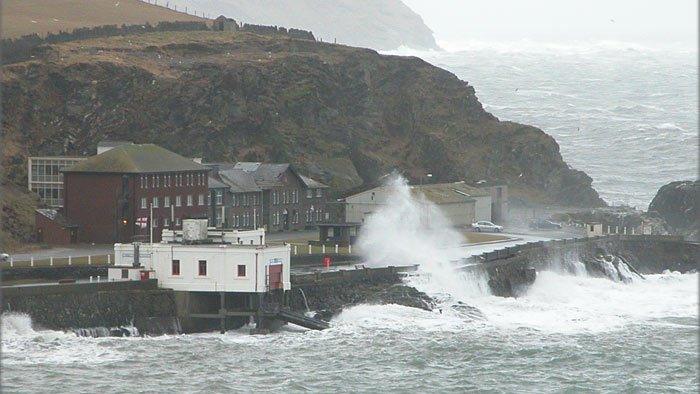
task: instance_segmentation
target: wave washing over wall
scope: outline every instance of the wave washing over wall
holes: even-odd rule
[[[267,336],[250,336],[247,328],[218,333],[137,338],[92,337],[35,328],[27,315],[8,313],[2,315],[3,390],[40,392],[53,385],[65,391],[138,391],[294,391],[382,391],[401,392],[490,391],[517,392],[526,387],[579,392],[662,391],[697,392],[698,274],[661,273],[640,278],[618,267],[623,263],[607,257],[602,265],[611,264],[611,279],[590,277],[574,253],[550,261],[526,292],[516,299],[489,295],[486,272],[461,270],[460,255],[465,255],[460,234],[451,228],[447,218],[421,196],[412,196],[404,180],[397,178],[390,183],[394,189],[392,204],[376,212],[367,222],[359,241],[367,264],[421,264],[416,274],[405,280],[439,301],[432,311],[396,305],[361,305],[346,309],[332,320],[332,327],[323,331],[308,331],[292,326]]]

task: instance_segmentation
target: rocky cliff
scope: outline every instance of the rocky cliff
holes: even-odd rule
[[[170,0],[170,5],[175,5],[182,11],[186,5],[190,11],[195,10],[215,17],[222,14],[241,22],[268,25],[277,25],[311,30],[318,39],[328,42],[335,42],[380,50],[389,50],[398,48],[402,45],[417,49],[437,49],[432,32],[424,23],[421,17],[413,11],[400,0],[373,0],[369,1],[343,0],[220,0],[214,2],[208,0]]]
[[[650,214],[657,214],[665,220],[669,231],[676,234],[684,235],[697,240],[700,233],[700,225],[698,205],[698,197],[700,194],[700,181],[680,181],[672,182],[661,187],[650,204],[648,210]]]
[[[153,142],[184,155],[212,160],[257,160],[290,161],[309,174],[340,189],[356,187],[397,168],[416,180],[429,171],[436,181],[456,180],[502,179],[535,198],[569,205],[594,206],[603,204],[586,173],[572,169],[562,160],[556,140],[535,127],[499,120],[482,108],[472,86],[454,75],[414,57],[382,56],[371,50],[280,37],[228,32],[166,32],[63,43],[47,46],[30,61],[2,66],[3,183],[26,185],[26,157],[32,155],[93,154],[98,140],[109,139]]]

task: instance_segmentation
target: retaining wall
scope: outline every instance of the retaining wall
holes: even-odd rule
[[[37,327],[60,330],[67,330],[80,328],[134,326],[143,334],[158,335],[168,333],[175,333],[179,332],[173,293],[170,289],[158,289],[156,280],[139,281],[61,284],[32,286],[3,287],[2,312],[20,312],[29,314]]]

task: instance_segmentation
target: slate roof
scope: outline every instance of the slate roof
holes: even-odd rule
[[[229,188],[229,186],[223,183],[214,177],[210,176],[209,178],[208,176],[208,188],[211,189]]]
[[[308,177],[303,176],[297,173],[295,169],[288,163],[238,162],[234,164],[218,163],[206,163],[208,167],[215,169],[218,173],[220,181],[229,186],[232,192],[256,192],[284,185],[282,176],[289,168],[295,176],[297,176],[307,188],[326,188],[329,187]]]
[[[328,186],[311,178],[299,174],[299,176],[302,180],[305,185],[309,188],[328,188]]]
[[[55,222],[63,227],[76,227],[77,225],[71,222],[56,209],[36,209],[35,211],[40,214],[44,216],[50,220]]]
[[[244,192],[258,192],[262,190],[256,182],[251,173],[235,169],[228,170],[219,171],[219,175],[223,183],[229,186],[230,190],[235,193]]]
[[[119,146],[101,154],[93,156],[82,162],[66,169],[62,172],[108,173],[155,173],[166,172],[199,171],[207,170],[207,167],[154,144],[130,144]]]

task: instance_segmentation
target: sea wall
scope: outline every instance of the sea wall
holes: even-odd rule
[[[41,280],[54,281],[62,279],[89,279],[91,276],[95,278],[99,276],[103,278],[107,277],[108,265],[93,265],[89,266],[83,265],[73,265],[71,266],[39,267],[5,267],[0,270],[0,279],[4,282],[33,279],[34,280]]]
[[[135,326],[140,334],[156,335],[177,333],[180,331],[176,316],[175,304],[172,290],[158,289],[156,279],[147,281],[134,281],[90,283],[53,284],[30,286],[3,287],[2,312],[21,312],[30,315],[36,327],[59,330],[69,330],[93,328],[109,329]]]
[[[382,304],[391,303],[431,310],[432,301],[427,295],[403,284],[403,278],[407,275],[416,270],[415,266],[391,267],[382,268],[333,271],[291,276],[292,289],[289,293],[288,298],[289,305],[292,309],[302,311],[309,310],[318,311],[321,318],[327,319],[336,314],[346,307],[364,303]]]
[[[589,272],[596,270],[595,262],[599,261],[602,256],[616,256],[621,258],[636,271],[642,274],[660,273],[666,270],[685,272],[698,269],[700,250],[700,244],[684,241],[681,237],[645,235],[616,235],[610,236],[542,241],[517,245],[471,257],[464,260],[466,270],[476,266],[485,267],[489,277],[489,285],[493,294],[501,296],[518,296],[535,280],[537,271],[565,268],[573,271],[577,269],[574,263],[582,263]]]

